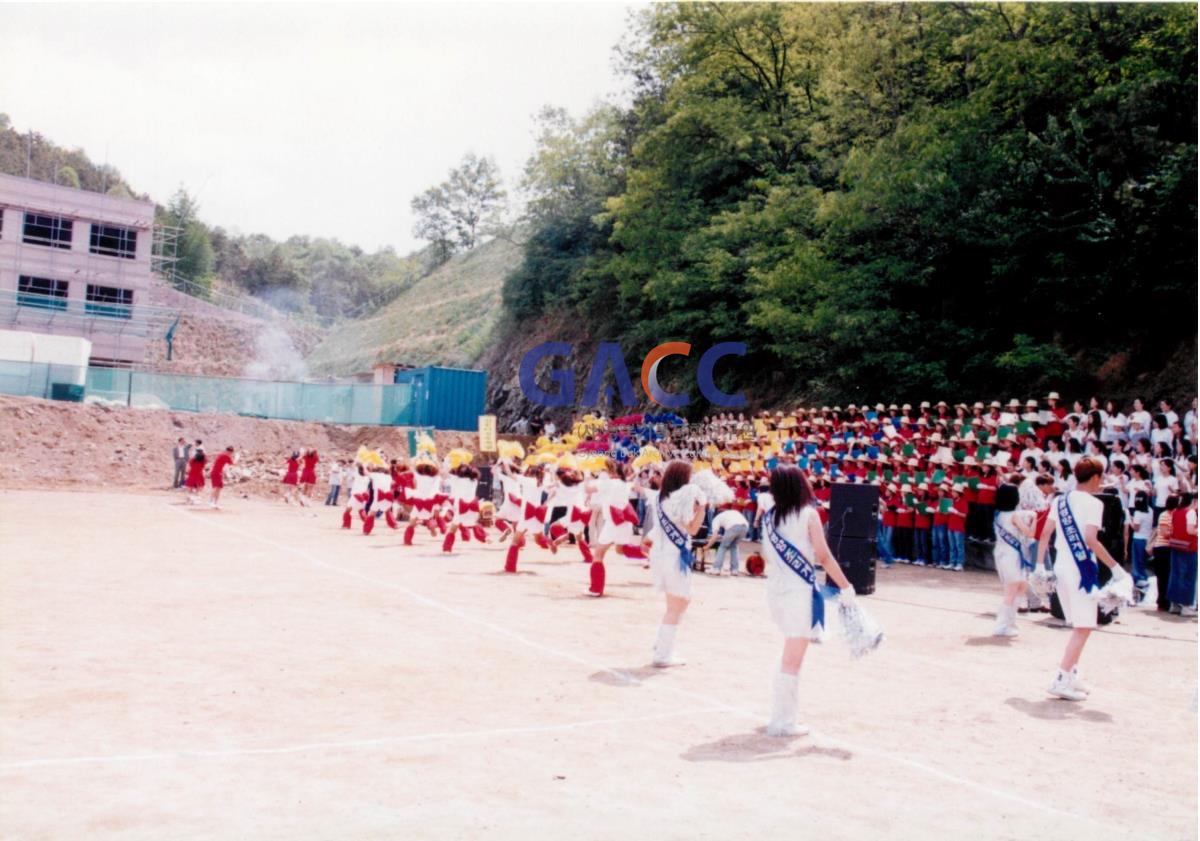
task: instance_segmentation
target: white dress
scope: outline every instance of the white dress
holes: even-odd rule
[[[785,637],[817,639],[821,636],[820,628],[812,628],[812,600],[813,588],[782,559],[765,536],[762,545],[763,553],[768,565],[766,588],[766,599],[772,618]],[[809,525],[815,518],[819,528],[819,514],[815,508],[807,506],[798,514],[791,514],[777,528],[778,534],[795,547],[816,567],[815,550],[809,535]]]
[[[1028,571],[1022,569],[1018,553],[1001,538],[996,531],[993,557],[996,569],[1003,585],[1026,580]],[[1030,552],[1029,541],[1018,529],[1016,522],[1020,522],[1032,531],[1036,516],[1033,510],[1017,510],[997,514],[997,523],[1014,536],[1027,552]]]
[[[568,485],[560,483],[555,486],[547,503],[548,512],[558,507],[564,507],[567,513],[555,522],[567,529],[571,534],[578,535],[582,533],[590,516],[590,510],[586,507],[585,490],[583,483]]]
[[[497,513],[497,518],[516,524],[522,518],[521,487],[517,477],[512,475],[500,474],[500,481],[503,497],[501,505]]]
[[[669,540],[659,524],[657,509],[659,502],[656,498],[652,519],[647,518],[650,525],[648,538],[651,542],[649,558],[653,583],[657,591],[683,598],[690,598],[692,574],[690,566],[684,568],[679,549]],[[694,515],[695,504],[702,501],[702,492],[694,485],[684,485],[661,503],[666,514],[685,535],[690,542],[691,536],[686,534],[686,527]]]
[[[477,481],[468,477],[463,477],[452,475],[448,479],[449,489],[449,494],[453,507],[452,514],[457,525],[467,527],[473,527],[479,520],[478,506],[464,511],[463,507],[470,504],[476,499]]]

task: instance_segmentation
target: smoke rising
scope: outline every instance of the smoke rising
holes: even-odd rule
[[[246,365],[243,374],[247,377],[255,379],[293,381],[306,379],[308,375],[308,367],[287,333],[277,325],[267,323],[257,334],[255,344],[255,359]]]

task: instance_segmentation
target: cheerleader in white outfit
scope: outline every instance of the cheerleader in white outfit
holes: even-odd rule
[[[357,511],[362,520],[364,533],[370,533],[367,523],[367,509],[370,501],[371,483],[371,476],[363,464],[360,462],[356,464],[356,472],[353,478],[343,514],[342,525],[346,530],[351,528],[353,512]]]
[[[797,723],[798,675],[810,640],[819,638],[823,622],[824,607],[815,573],[815,565],[820,565],[839,587],[842,599],[852,599],[855,593],[827,545],[812,489],[805,475],[795,466],[776,467],[770,474],[770,491],[774,500],[774,508],[764,516],[762,548],[767,564],[766,598],[772,618],[785,637],[780,667],[773,680],[773,709],[766,733],[773,736],[805,735],[809,729]]]
[[[590,565],[590,584],[589,593],[603,593],[604,567],[596,562],[584,533],[591,520],[592,512],[588,505],[586,487],[583,474],[576,466],[573,458],[568,457],[561,461],[556,474],[557,481],[546,507],[552,511],[557,507],[563,507],[566,512],[564,516],[550,525],[551,550],[556,552],[558,546],[573,537],[584,561]]]
[[[381,465],[373,470],[371,475],[372,487],[374,492],[373,515],[383,514],[389,528],[397,529],[397,522],[393,513],[394,499],[394,484],[389,466]]]
[[[477,495],[479,472],[471,464],[473,456],[469,451],[457,449],[449,452],[450,467],[447,480],[449,489],[449,503],[451,507],[451,519],[448,530],[443,541],[442,550],[447,553],[452,552],[457,532],[466,543],[473,534],[482,544],[487,537],[479,523],[479,502]]]
[[[549,543],[543,532],[546,510],[545,506],[541,504],[542,492],[543,464],[534,464],[525,468],[523,474],[516,477],[521,503],[521,516],[519,521],[514,525],[505,564],[504,571],[510,573],[516,573],[520,550],[524,547],[527,532],[533,534],[535,541],[548,549]]]
[[[411,508],[409,523],[404,532],[404,546],[412,545],[416,529],[420,526],[428,528],[432,536],[436,537],[437,531],[436,507],[438,503],[439,488],[441,479],[438,467],[431,461],[425,458],[418,458],[413,467],[414,477],[414,486],[410,494]]]
[[[608,551],[613,548],[623,556],[644,561],[645,554],[633,531],[638,522],[637,512],[630,504],[631,485],[627,480],[629,467],[607,458],[606,468],[589,486],[599,512],[599,526],[594,563],[600,565],[597,574],[593,576],[593,587],[588,591],[589,595],[598,597],[603,595],[604,572],[603,564]]]
[[[690,602],[692,569],[691,539],[703,523],[705,514],[705,498],[699,486],[688,484],[692,476],[692,467],[681,460],[668,463],[664,472],[654,519],[647,538],[650,545],[650,562],[655,589],[665,594],[666,607],[652,651],[652,666],[661,667],[684,664],[682,660],[674,658],[673,651],[679,623]]]
[[[495,525],[501,536],[502,541],[509,537],[515,524],[520,522],[522,515],[522,502],[517,463],[526,456],[520,442],[506,441],[499,441],[497,469],[503,498],[495,517]]]
[[[1053,696],[1070,701],[1083,701],[1090,691],[1080,680],[1077,665],[1085,645],[1098,623],[1097,591],[1099,587],[1097,559],[1109,567],[1114,583],[1127,576],[1098,538],[1103,516],[1103,505],[1097,497],[1105,468],[1100,460],[1085,456],[1077,461],[1073,470],[1077,489],[1054,498],[1039,541],[1035,575],[1046,576],[1044,564],[1050,541],[1054,538],[1056,551],[1054,568],[1055,586],[1067,623],[1073,627],[1057,671],[1048,692]]]
[[[997,612],[997,621],[993,636],[1012,637],[1018,634],[1016,623],[1019,601],[1026,594],[1028,574],[1034,569],[1030,542],[1035,538],[1036,514],[1031,510],[1017,510],[1020,500],[1019,488],[1012,484],[1003,484],[996,490],[996,512],[994,516],[995,545],[993,551],[994,563],[1003,587],[1003,601]]]

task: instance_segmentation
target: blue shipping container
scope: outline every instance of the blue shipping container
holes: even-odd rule
[[[478,416],[484,412],[486,383],[486,371],[429,366],[416,369],[397,371],[394,377],[395,383],[411,383],[413,387],[412,425],[459,431],[471,431],[477,428]]]

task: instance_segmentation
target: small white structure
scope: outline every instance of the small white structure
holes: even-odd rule
[[[7,362],[41,364],[55,366],[54,382],[67,382],[77,385],[85,385],[88,362],[91,356],[92,344],[87,338],[44,334],[22,331],[0,330],[0,364]]]

